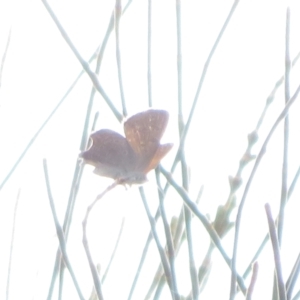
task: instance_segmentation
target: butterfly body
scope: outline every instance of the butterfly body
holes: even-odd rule
[[[150,110],[136,114],[128,119],[124,124],[124,129],[125,137],[109,129],[103,129],[96,132],[91,135],[92,145],[87,151],[81,153],[81,157],[83,158],[85,163],[95,166],[94,172],[99,175],[115,179],[127,184],[142,183],[147,181],[147,173],[156,167],[161,159],[169,152],[173,145],[169,144],[160,145],[160,140],[164,132],[168,122],[168,112],[161,110]]]

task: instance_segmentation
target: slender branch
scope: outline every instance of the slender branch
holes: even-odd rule
[[[287,190],[288,168],[288,156],[289,134],[289,117],[287,114],[284,121],[283,144],[283,157],[281,177],[282,177],[281,188],[281,196],[279,213],[277,226],[279,247],[281,246],[282,242],[284,223],[284,216],[287,199]],[[289,30],[290,24],[289,9],[287,9],[286,20],[285,58],[285,105],[290,98],[290,81],[291,63],[289,49],[289,34],[290,28]],[[277,299],[277,295],[278,293],[277,288],[278,284],[276,279],[274,275],[273,294],[273,299]]]
[[[160,211],[163,223],[166,238],[167,246],[167,250],[169,261],[170,267],[170,271],[172,286],[172,290],[171,290],[174,299],[179,300],[180,298],[178,291],[176,275],[175,264],[175,253],[171,231],[169,226],[165,209],[164,204],[164,196],[162,192],[161,186],[159,178],[159,172],[156,172],[157,177],[156,175],[158,185],[159,197],[159,203]]]
[[[114,249],[113,250],[109,261],[106,269],[103,274],[102,278],[101,279],[101,283],[103,284],[105,280],[110,269],[111,265],[113,261],[118,248],[121,237],[123,232],[125,221],[125,220],[123,217],[119,232],[115,245]]]
[[[247,288],[246,300],[251,300],[252,298],[253,293],[255,284],[257,280],[258,270],[258,264],[259,263],[255,262],[252,267],[252,275],[250,283],[248,289]]]
[[[121,0],[116,0],[115,5],[115,27],[116,47],[116,57],[118,73],[119,86],[123,111],[123,116],[127,117],[127,113],[126,104],[124,90],[123,84],[122,73],[121,57],[120,44],[120,20],[122,13],[122,11]]]
[[[48,173],[47,162],[44,158],[43,162],[45,178],[47,189],[49,201],[54,221],[61,251],[62,257],[67,268],[68,269],[80,299],[84,300],[84,298],[78,283],[74,272],[68,257],[66,249],[66,244],[64,234],[62,227],[61,227],[57,216],[53,198],[50,186],[50,182]]]
[[[177,95],[178,107],[179,127],[179,132],[181,136],[184,126],[183,119],[182,98],[182,45],[181,24],[181,0],[176,0],[176,15],[177,35]]]
[[[194,259],[193,243],[191,225],[192,218],[191,217],[191,213],[188,207],[184,207],[185,223],[185,228],[187,240],[188,249],[189,261],[189,266],[191,283],[192,285],[193,299],[198,299],[199,297],[199,288],[197,272],[195,258]]]
[[[182,46],[181,23],[181,0],[176,0],[176,13],[177,35],[177,95],[178,101],[178,122],[179,136],[181,137],[183,133],[185,127],[183,115],[182,102]],[[192,218],[190,210],[185,206],[183,207],[184,212],[185,230],[187,239],[189,262],[189,266],[191,282],[192,285],[193,299],[199,299],[199,289],[198,285],[196,264],[195,262],[193,250],[193,242],[191,228],[191,222]],[[184,140],[183,140],[181,145],[179,158],[181,163],[182,181],[184,189],[188,192],[189,188],[188,167],[186,162]]]
[[[276,228],[274,220],[272,216],[271,209],[269,204],[265,204],[265,208],[268,221],[270,237],[271,238],[274,257],[275,266],[277,281],[277,286],[279,297],[280,300],[286,300],[286,293],[285,286],[282,273],[282,265],[280,255],[280,249],[279,242],[277,237]]]
[[[299,300],[300,298],[300,289],[292,299],[293,300]]]
[[[69,196],[67,208],[65,214],[63,227],[65,234],[67,240],[70,225],[73,213],[73,211],[77,194],[79,188],[83,170],[81,162],[77,160],[74,173],[73,175],[73,179]],[[90,58],[89,62],[91,62],[97,54],[97,62],[95,72],[97,74],[99,74],[102,61],[108,40],[114,26],[114,14],[112,13],[106,32],[100,47],[98,47],[96,53]],[[83,151],[86,149],[88,141],[88,136],[90,120],[94,99],[95,93],[95,89],[96,88],[92,87],[90,98],[87,109],[83,131],[80,146],[80,150]],[[48,297],[49,300],[52,298],[52,292],[54,288],[55,281],[59,270],[60,264],[60,253],[58,248],[52,276],[51,283],[49,288]],[[64,270],[63,266],[60,270],[60,287],[63,282],[63,274]],[[92,131],[94,129],[96,121],[98,117],[98,113],[96,113],[92,127]],[[85,72],[81,71],[80,76]]]
[[[62,98],[54,108],[45,120],[37,131],[32,137],[17,160],[4,179],[0,185],[0,190],[1,190],[10,178],[11,176],[17,168],[27,153],[45,127],[61,106],[67,98],[67,97],[72,90],[75,86],[80,78],[84,73],[82,70],[80,73],[71,85],[65,94]]]
[[[189,115],[188,120],[184,128],[180,137],[180,143],[171,168],[171,173],[173,173],[176,168],[178,162],[181,154],[181,150],[184,148],[184,144],[193,116],[198,100],[201,89],[206,76],[206,73],[208,69],[209,65],[214,53],[215,52],[220,41],[230,21],[237,6],[239,2],[239,0],[235,0],[227,17],[218,35],[208,56],[204,66],[201,74],[200,79],[191,110]],[[164,189],[164,193],[166,193],[169,187],[169,183],[167,183]]]
[[[236,292],[236,269],[237,249],[239,234],[241,220],[243,209],[249,189],[257,169],[262,158],[266,150],[266,148],[272,136],[279,124],[286,115],[291,107],[295,102],[300,91],[300,84],[293,96],[288,102],[276,120],[265,140],[258,155],[247,183],[238,209],[235,225],[235,233],[233,249],[232,260],[232,271],[231,282],[230,299],[233,300],[235,296]]]
[[[9,254],[8,267],[7,277],[6,286],[6,300],[9,300],[10,285],[11,271],[12,260],[14,248],[15,235],[16,223],[17,211],[19,203],[20,195],[21,191],[19,188],[16,201],[14,209],[14,212],[12,226],[11,241]]]
[[[149,246],[150,246],[150,243],[153,237],[151,231],[147,238],[147,240],[143,249],[139,264],[137,269],[135,275],[133,282],[131,286],[129,294],[127,298],[129,300],[131,300],[136,286],[139,278],[140,278],[140,273],[142,269],[144,262],[145,261]]]
[[[172,170],[179,158],[181,149],[183,146],[192,120],[202,87],[204,81],[206,76],[206,74],[212,58],[224,33],[232,17],[239,2],[239,0],[235,0],[227,17],[222,27],[212,48],[204,65],[201,75],[200,81],[199,81],[197,89],[189,116],[180,138],[180,144],[174,161],[174,165],[172,166]]]
[[[292,293],[299,275],[300,267],[300,254],[298,254],[298,256],[292,270],[290,275],[286,283],[287,298],[288,300],[291,299]]]
[[[148,91],[148,103],[149,107],[152,107],[152,0],[148,0],[148,39],[147,58],[147,73]]]
[[[288,154],[289,132],[289,117],[287,114],[284,121],[284,135],[283,154],[282,177],[281,198],[279,215],[277,229],[278,227],[278,236],[279,246],[282,242],[283,229],[284,223],[284,213],[287,200],[287,188],[288,166]],[[285,56],[286,54],[285,61],[285,105],[289,101],[290,97],[290,79],[291,65],[289,45],[290,21],[290,16],[289,9],[287,9],[286,24],[286,47],[285,52],[286,50]]]
[[[250,272],[252,267],[252,264],[256,261],[260,254],[262,250],[269,240],[269,234],[267,233],[264,238],[255,254],[246,270],[245,271],[243,275],[244,280]],[[297,171],[289,188],[288,192],[288,196],[287,200],[289,200],[291,196],[298,181],[300,174],[300,166]],[[278,218],[278,216],[276,221],[277,223]]]
[[[180,217],[173,217],[172,221],[171,222],[171,230],[173,238],[173,242],[176,252],[175,256],[177,256],[178,252],[179,252],[182,245],[185,240],[186,236],[186,234],[184,230],[184,224],[185,220],[184,211],[185,206],[184,203],[179,216]],[[165,277],[161,274],[163,274],[163,272],[161,264],[160,263],[155,274],[151,285],[149,289],[145,298],[145,300],[151,299],[150,298],[152,293],[156,286],[157,286],[157,290],[159,290],[164,286],[165,282]],[[196,204],[198,205],[202,195],[203,191],[203,186],[201,186],[199,190],[198,195],[195,201]],[[159,294],[159,291],[157,291],[156,294]],[[160,278],[159,280],[157,279]]]
[[[160,256],[161,261],[164,271],[172,296],[173,300],[174,299],[172,289],[173,289],[173,285],[171,279],[171,272],[169,263],[165,252],[159,240],[158,234],[156,230],[156,225],[155,218],[152,217],[146,199],[145,195],[144,190],[141,186],[139,189],[140,193],[147,215],[148,219],[150,223],[151,229],[152,234],[157,246]]]
[[[10,43],[11,35],[11,28],[10,28],[5,48],[2,58],[0,68],[0,89],[2,85],[2,78],[4,66]]]
[[[93,83],[96,89],[101,95],[114,114],[116,118],[120,121],[122,121],[123,117],[116,108],[102,87],[96,74],[91,70],[89,65],[81,56],[64,29],[57,18],[52,9],[46,0],[41,0],[46,8],[51,17],[65,40],[82,66],[85,71],[88,75]]]
[[[85,216],[82,222],[83,232],[83,243],[87,257],[91,271],[94,283],[94,286],[99,300],[104,300],[101,283],[99,277],[97,269],[94,263],[93,262],[91,254],[89,247],[86,230],[89,215],[91,211],[94,206],[99,200],[103,198],[104,195],[114,188],[120,183],[116,179],[116,181],[105,189],[101,194],[97,195],[97,196],[93,202],[88,206]]]
[[[171,184],[181,197],[184,202],[195,215],[201,222],[207,231],[210,236],[211,239],[217,248],[220,252],[228,266],[231,268],[232,262],[222,246],[221,240],[213,227],[207,219],[206,216],[201,213],[196,205],[189,197],[187,193],[182,187],[178,185],[172,177],[170,173],[169,173],[161,167],[161,171],[168,181]],[[241,290],[245,295],[246,293],[246,289],[245,284],[241,276],[240,275],[236,275],[237,281]]]

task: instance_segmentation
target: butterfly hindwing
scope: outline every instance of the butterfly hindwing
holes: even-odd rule
[[[129,171],[136,162],[136,155],[124,137],[116,132],[108,129],[103,129],[95,132],[91,135],[92,143],[91,147],[86,151],[81,154],[81,156],[85,161],[87,163],[95,166],[95,173],[102,176],[110,177],[116,179],[121,177]]]
[[[159,145],[159,146],[156,152],[149,163],[148,163],[146,167],[143,171],[145,172],[143,173],[147,173],[151,170],[157,167],[157,166],[163,157],[172,149],[173,145],[174,144],[169,143],[167,144]]]

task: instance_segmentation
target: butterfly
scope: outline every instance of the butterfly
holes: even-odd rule
[[[136,114],[129,118],[124,124],[124,129],[125,137],[116,132],[109,129],[102,129],[91,134],[92,145],[88,150],[81,153],[80,156],[86,164],[89,164],[95,167],[94,172],[98,175],[111,178],[117,180],[122,184],[140,184],[147,181],[147,173],[157,167],[161,159],[170,151],[173,146],[171,143],[161,145],[160,142],[166,128],[168,122],[169,116],[168,112],[164,110],[159,110],[152,109]]]

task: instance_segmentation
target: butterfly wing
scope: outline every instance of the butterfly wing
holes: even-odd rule
[[[142,183],[147,180],[146,174],[151,170],[157,166],[159,162],[167,153],[172,148],[172,144],[160,145],[160,140],[164,132],[167,125],[169,116],[168,112],[161,110],[150,110],[136,114],[127,120],[124,125],[125,138],[119,134],[111,130],[103,129],[96,132],[91,135],[92,143],[91,147],[86,151],[82,152],[80,156],[84,159],[85,163],[92,164],[95,168],[94,172],[98,175],[121,180],[122,183],[129,184]]]
[[[150,149],[155,148],[159,145],[162,136],[166,128],[168,122],[169,116],[168,112],[163,110],[151,110],[139,113],[133,116],[127,120],[124,124],[124,130],[126,138],[128,142],[135,152],[139,154],[143,154],[146,152],[150,152]]]
[[[152,169],[156,167],[160,160],[171,148],[170,143],[169,146],[160,145],[160,140],[166,128],[168,122],[169,116],[168,112],[163,110],[154,110],[150,109],[150,110],[143,112],[137,114],[128,119],[124,124],[124,130],[126,138],[129,144],[137,155],[139,159],[137,160],[139,161],[136,167],[136,171],[138,171],[146,173]]]
[[[145,174],[146,174],[153,169],[155,169],[163,157],[172,149],[173,145],[174,144],[169,143],[168,144],[164,144],[159,146],[157,150],[151,160],[147,165],[144,170]]]
[[[137,161],[136,155],[127,141],[123,136],[111,130],[107,129],[103,129],[94,133],[90,136],[92,140],[92,145],[88,150],[81,153],[80,156],[84,159],[85,163],[95,166],[94,172],[98,175],[115,179],[119,179],[127,176],[127,175],[135,165]]]

